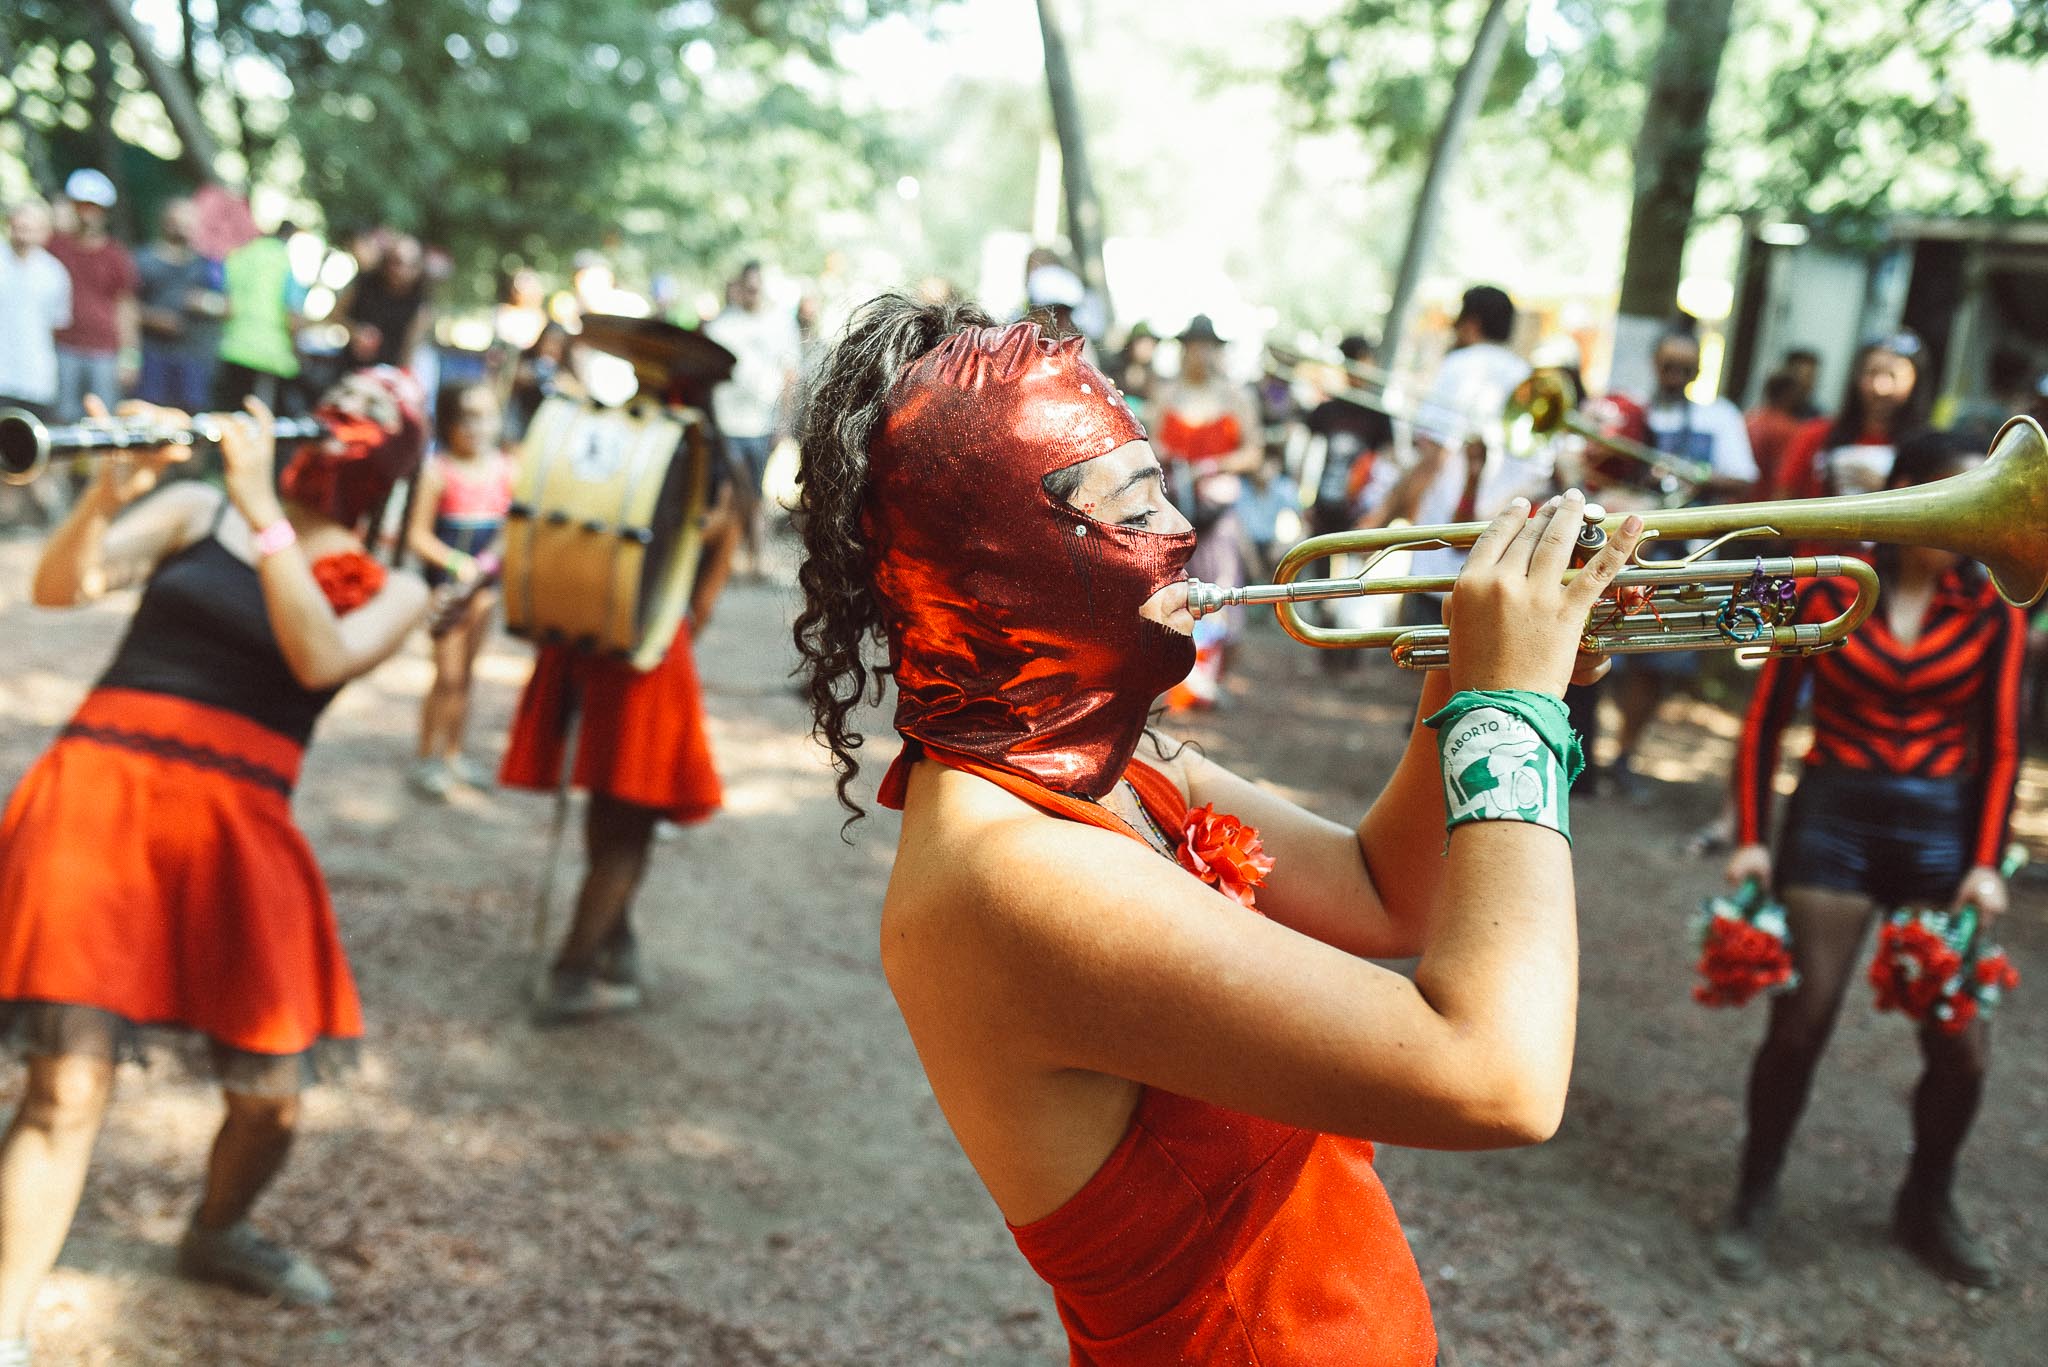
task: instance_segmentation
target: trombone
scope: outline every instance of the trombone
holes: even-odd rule
[[[83,456],[108,454],[167,445],[188,445],[218,442],[224,423],[233,414],[198,414],[183,422],[141,418],[83,422],[52,427],[24,409],[0,409],[0,482],[22,486],[42,475],[53,455]],[[278,417],[273,424],[275,437],[281,442],[327,436],[327,427],[316,419]]]
[[[1533,370],[1510,395],[1502,412],[1508,454],[1524,458],[1533,453],[1539,440],[1569,431],[1592,445],[1640,465],[1654,492],[1668,503],[1683,502],[1711,480],[1711,465],[1668,453],[1634,439],[1603,431],[1579,412],[1580,392],[1570,376],[1551,367]],[[1277,344],[1268,344],[1266,374],[1292,383],[1303,366],[1336,369],[1349,383],[1325,389],[1328,395],[1403,421],[1426,421],[1433,416],[1440,424],[1462,429],[1470,424],[1470,416],[1405,398],[1395,377],[1378,367],[1325,361]]]
[[[1636,562],[1623,570],[1587,622],[1585,649],[1613,654],[1730,648],[1751,657],[1811,655],[1840,645],[1874,608],[1879,587],[1872,567],[1851,555],[1708,559],[1725,544],[1752,539],[1805,539],[1935,547],[1984,564],[2000,596],[2016,606],[2030,606],[2048,590],[2048,436],[2032,418],[2014,417],[2001,428],[1984,465],[1933,484],[1839,497],[1669,509],[1644,513],[1644,540],[1712,538],[1699,552],[1674,561]],[[1271,584],[1229,588],[1191,581],[1188,609],[1197,618],[1236,604],[1271,604],[1290,637],[1321,648],[1384,648],[1403,667],[1429,669],[1449,664],[1449,632],[1441,627],[1350,630],[1319,627],[1300,618],[1298,603],[1381,594],[1448,593],[1455,575],[1415,575],[1369,580],[1374,564],[1398,550],[1468,549],[1489,524],[1472,523],[1346,531],[1305,540],[1283,557]],[[1855,587],[1855,601],[1838,616],[1824,623],[1796,623],[1794,580],[1839,577]],[[1343,578],[1298,580],[1303,567],[1336,554],[1366,557],[1359,574]],[[1590,508],[1579,562],[1603,545],[1606,538]]]

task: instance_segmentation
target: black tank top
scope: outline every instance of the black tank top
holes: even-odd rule
[[[126,636],[98,685],[171,695],[233,712],[305,745],[319,716],[339,690],[308,691],[295,679],[278,645],[255,568],[229,551],[210,528],[204,538],[166,558],[149,577]]]

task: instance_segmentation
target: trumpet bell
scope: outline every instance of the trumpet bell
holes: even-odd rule
[[[1963,477],[1981,484],[1968,505],[1957,509],[1971,545],[1952,547],[1985,565],[2000,595],[2017,607],[2033,606],[2048,590],[2048,433],[2030,417],[2011,418],[1998,432],[1985,465]]]

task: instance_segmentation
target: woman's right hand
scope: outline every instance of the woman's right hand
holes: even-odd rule
[[[253,396],[245,401],[246,413],[225,417],[219,440],[227,494],[237,510],[254,530],[261,531],[285,516],[276,493],[274,420],[269,408]]]
[[[1515,499],[1478,538],[1445,606],[1450,633],[1450,673],[1453,690],[1524,689],[1560,696],[1572,679],[1589,617],[1598,599],[1629,560],[1643,528],[1642,520],[1631,515],[1609,539],[1606,547],[1567,584],[1564,579],[1584,516],[1584,495],[1575,489],[1549,501],[1531,518],[1526,500]]]
[[[160,481],[162,472],[170,465],[188,460],[193,452],[189,445],[165,445],[129,451],[109,452],[100,459],[96,487],[99,496],[115,508],[123,507],[153,490]],[[181,411],[132,401],[121,405],[117,416],[126,419],[138,419],[165,426],[188,426],[190,417]],[[89,420],[107,422],[111,415],[98,397],[87,395],[83,403]]]
[[[1772,882],[1772,863],[1769,849],[1763,844],[1748,844],[1740,846],[1733,851],[1724,870],[1724,879],[1730,887],[1739,887],[1753,879],[1762,887],[1769,888]]]

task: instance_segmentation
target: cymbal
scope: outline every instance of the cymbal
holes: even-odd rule
[[[585,314],[577,341],[599,351],[631,362],[643,392],[663,396],[679,389],[691,402],[702,403],[713,385],[729,379],[738,358],[701,332],[659,319],[606,314]]]

